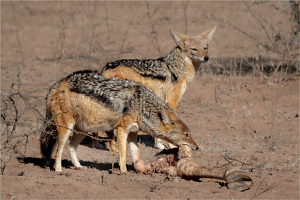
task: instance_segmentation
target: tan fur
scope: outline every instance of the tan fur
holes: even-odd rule
[[[115,140],[116,136],[114,136],[118,134],[114,133],[113,135],[110,135],[101,131],[97,133],[93,132],[88,134],[92,134],[93,142],[93,148],[98,148],[101,140],[101,138],[99,142],[99,137],[102,138],[107,138],[107,136],[109,140],[108,142],[104,141],[101,142],[102,147],[100,147],[106,149],[111,148],[109,149],[113,152],[118,152],[117,142],[116,144]],[[116,132],[115,130],[114,132]]]
[[[93,130],[97,131],[99,123],[105,123],[110,120],[111,120],[111,116],[115,116],[115,113],[99,104],[82,94],[78,94],[70,91],[68,86],[66,82],[62,82],[58,87],[56,92],[52,96],[49,103],[50,112],[55,113],[56,117],[53,119],[53,123],[61,125],[57,129],[58,144],[57,151],[55,157],[55,163],[54,165],[55,171],[61,171],[61,152],[65,145],[71,132],[65,128],[73,129],[76,121],[81,121],[83,118],[85,122],[81,124],[77,124],[78,127],[74,128],[86,133],[89,130]],[[81,168],[81,165],[73,163],[76,168]],[[100,115],[98,114],[99,112],[104,114]],[[113,120],[118,121],[118,118]]]
[[[180,99],[181,99],[181,97],[185,91],[187,86],[185,79],[179,78],[178,83],[176,85],[172,85],[169,89],[167,95],[165,99],[167,105],[169,105],[176,113],[176,109]]]
[[[117,77],[121,80],[128,80],[140,83],[145,87],[153,91],[157,91],[157,93],[155,95],[162,99],[164,99],[166,98],[164,94],[167,92],[167,88],[170,87],[168,84],[166,84],[162,81],[154,79],[145,78],[138,73],[136,72],[132,69],[127,67],[121,66],[118,67],[114,69],[103,71],[102,74],[104,77],[109,78]],[[175,109],[171,107],[173,110]]]
[[[155,137],[163,139],[177,146],[185,144],[191,146],[194,150],[199,149],[190,135],[190,131],[185,123],[175,116],[173,112],[162,100],[155,96],[151,91],[146,89],[140,84],[128,81],[122,81],[115,79],[106,79],[96,72],[90,71],[80,71],[74,73],[58,82],[51,88],[47,98],[47,117],[51,123],[41,135],[41,150],[48,164],[54,144],[50,142],[55,136],[57,144],[57,148],[54,167],[55,171],[62,171],[61,162],[62,152],[69,139],[70,134],[74,130],[72,139],[69,144],[68,149],[73,165],[78,169],[83,168],[79,162],[76,154],[76,150],[78,145],[86,135],[76,132],[88,133],[102,131],[110,131],[116,129],[118,142],[120,160],[119,161],[121,173],[126,172],[126,142],[128,142],[132,162],[139,160],[139,150],[137,144],[137,135],[138,131],[142,131]],[[51,129],[56,129],[55,135]]]
[[[181,53],[183,56],[185,62],[184,69],[179,71],[178,81],[172,84],[170,76],[165,82],[160,80],[147,77],[144,77],[129,67],[120,65],[117,68],[109,69],[102,71],[102,75],[107,78],[117,77],[121,80],[129,80],[141,83],[145,87],[153,91],[155,95],[166,101],[167,105],[168,105],[176,112],[176,107],[183,94],[185,90],[187,85],[192,81],[195,75],[195,64],[198,68],[201,62],[204,62],[204,59],[207,55],[207,50],[204,50],[204,46],[206,46],[210,41],[211,37],[205,40],[205,36],[207,36],[207,34],[215,31],[215,26],[213,29],[209,30],[198,36],[191,36],[183,35],[171,30],[173,37],[178,37],[177,42],[175,38],[176,44],[181,47]],[[200,48],[196,53],[191,50],[191,48]]]
[[[170,30],[170,32],[177,46],[169,55],[165,57],[165,61],[169,59],[168,56],[170,57],[170,63],[167,68],[166,62],[160,61],[159,59],[155,60],[150,60],[150,62],[160,62],[161,68],[166,70],[163,74],[167,79],[163,80],[141,75],[144,71],[139,72],[135,71],[133,66],[124,66],[121,61],[119,65],[113,68],[105,67],[103,68],[102,75],[107,78],[117,77],[122,80],[126,79],[140,83],[145,87],[153,91],[154,94],[165,101],[168,106],[176,112],[176,108],[186,89],[187,85],[191,83],[195,75],[195,68],[199,67],[201,63],[207,61],[205,58],[208,58],[208,45],[211,40],[216,28],[216,27],[208,30],[197,36],[189,36]],[[172,81],[171,73],[168,71],[171,66],[173,72],[177,73],[177,81]],[[145,70],[147,75],[153,72]],[[161,146],[158,141],[155,146]],[[121,60],[125,62],[129,60]],[[174,52],[176,56],[173,56]],[[178,50],[176,50],[178,46]]]

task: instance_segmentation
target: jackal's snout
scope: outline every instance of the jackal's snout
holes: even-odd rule
[[[208,61],[209,59],[208,55],[207,57],[206,55],[204,58],[204,61]]]
[[[199,148],[195,142],[191,137],[189,140],[189,146],[194,150],[199,150]]]

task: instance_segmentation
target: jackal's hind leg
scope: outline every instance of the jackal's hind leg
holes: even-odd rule
[[[79,169],[86,168],[82,166],[78,160],[76,152],[77,148],[79,144],[85,137],[85,135],[83,134],[79,134],[73,133],[73,135],[72,139],[69,144],[68,148],[69,154],[71,158],[71,160],[76,169]]]
[[[67,127],[57,127],[58,138],[57,139],[58,142],[57,149],[56,153],[55,158],[54,170],[58,172],[61,172],[62,170],[61,162],[62,158],[62,154],[66,143],[67,143],[68,140],[70,135],[73,132],[69,129],[72,129],[74,125],[72,124],[71,124]]]
[[[99,141],[100,140],[94,139],[98,137],[98,133],[93,132],[92,134],[93,140],[93,148],[94,148],[98,149],[99,145]]]
[[[115,136],[115,132],[117,131],[116,129],[112,131],[108,131],[106,132],[108,139],[109,137],[109,141],[110,151],[116,153],[118,152],[118,150],[117,145],[115,139],[116,139]]]

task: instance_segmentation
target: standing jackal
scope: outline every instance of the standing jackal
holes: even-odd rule
[[[198,148],[191,136],[190,131],[186,124],[176,117],[173,111],[162,100],[155,96],[150,90],[146,89],[140,84],[129,81],[123,81],[116,79],[107,79],[102,76],[96,71],[78,71],[59,81],[52,86],[47,97],[46,118],[51,121],[44,132],[41,135],[40,144],[42,153],[45,158],[45,164],[49,165],[52,153],[56,140],[58,144],[54,167],[55,171],[62,171],[61,164],[61,159],[64,147],[68,140],[73,129],[73,136],[69,144],[68,149],[73,165],[77,168],[82,168],[76,155],[76,150],[78,145],[88,132],[109,131],[117,129],[120,160],[119,160],[121,172],[126,172],[126,141],[128,141],[133,164],[139,157],[139,150],[137,144],[137,132],[140,130],[155,137],[163,139],[177,146],[185,144],[196,150]],[[83,135],[77,132],[83,132]]]
[[[197,36],[188,36],[169,30],[176,44],[175,49],[168,55],[159,59],[139,60],[121,60],[109,63],[102,69],[102,75],[107,78],[117,77],[122,80],[129,80],[140,83],[145,87],[153,91],[153,93],[164,101],[175,113],[177,105],[185,91],[187,86],[193,79],[196,72],[195,68],[199,67],[201,63],[209,60],[208,54],[208,46],[217,27],[211,28],[213,29],[208,30]],[[156,140],[155,148],[156,147],[161,149],[165,147]]]

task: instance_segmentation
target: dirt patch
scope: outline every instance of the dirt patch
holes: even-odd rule
[[[29,134],[28,136],[12,138],[1,152],[1,199],[118,199],[123,198],[154,199],[223,199],[227,198],[244,199],[256,198],[267,199],[299,199],[299,80],[297,62],[292,60],[282,60],[279,55],[262,49],[251,39],[227,24],[229,22],[254,35],[260,36],[260,42],[269,41],[243,2],[59,2],[1,2],[1,141],[2,146],[12,130],[11,124],[7,129],[8,123],[13,121],[15,115],[19,116],[21,124],[16,127],[15,135]],[[78,156],[82,165],[87,166],[87,170],[74,170],[66,151],[63,156],[63,173],[57,173],[42,167],[39,145],[39,128],[45,115],[45,98],[49,88],[54,82],[76,70],[89,69],[101,69],[106,62],[124,58],[155,58],[167,55],[175,45],[169,33],[170,29],[191,35],[195,35],[213,27],[217,24],[217,31],[209,48],[210,62],[200,68],[193,82],[188,88],[178,107],[178,114],[189,126],[200,150],[193,152],[195,160],[203,166],[212,167],[225,167],[236,166],[248,172],[253,179],[254,185],[250,190],[242,192],[227,189],[223,181],[208,179],[196,181],[171,178],[161,174],[145,175],[136,173],[133,169],[128,152],[127,165],[129,172],[119,176],[118,155],[108,151],[91,148],[92,144],[88,139],[78,147]],[[260,5],[251,5],[252,9],[275,26],[281,21],[282,40],[288,38],[291,27],[289,6],[283,3],[271,4],[264,3]],[[153,148],[153,139],[142,134],[139,138],[141,158],[149,162],[159,150]],[[272,70],[262,69],[254,72],[250,70],[255,62],[263,63]],[[23,94],[12,97],[15,101],[2,101],[13,93]],[[242,58],[244,66],[241,74],[239,66]],[[14,103],[19,112],[15,114]]]

